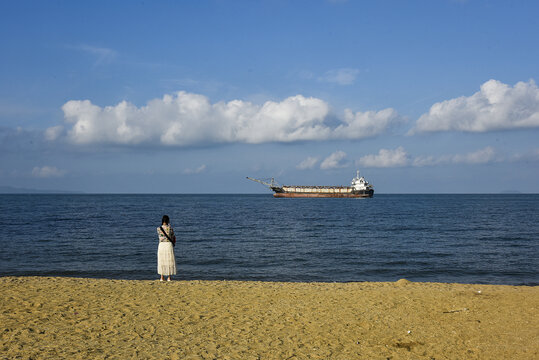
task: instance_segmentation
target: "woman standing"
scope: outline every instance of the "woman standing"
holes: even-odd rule
[[[156,229],[159,237],[158,257],[158,272],[161,276],[160,281],[164,281],[164,276],[168,276],[167,281],[171,281],[171,276],[176,274],[176,264],[174,252],[174,245],[176,240],[173,229],[170,224],[170,218],[165,214],[162,219],[162,225]]]

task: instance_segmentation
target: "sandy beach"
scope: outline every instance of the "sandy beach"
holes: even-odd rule
[[[33,277],[1,277],[0,282],[1,296],[0,309],[0,359],[124,359],[128,358],[153,359],[531,359],[539,359],[539,287],[426,283],[413,283],[403,279],[393,283],[297,283],[210,281],[174,281],[170,282]]]

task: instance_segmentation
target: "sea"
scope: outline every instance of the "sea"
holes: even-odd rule
[[[243,195],[217,194],[191,195],[137,195],[14,194],[0,196],[0,276],[60,276],[117,279],[157,279],[157,229],[164,214],[169,215],[178,240],[175,250],[178,268],[177,280],[230,280],[300,282],[339,282],[394,281],[404,278],[411,281],[431,282],[524,285],[539,286],[539,194],[435,194],[417,195],[379,194],[367,199],[276,199],[270,194]]]

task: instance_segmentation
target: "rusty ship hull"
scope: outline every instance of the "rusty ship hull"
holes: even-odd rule
[[[316,187],[302,186],[284,186],[282,187],[273,187],[272,189],[274,192],[273,196],[277,198],[369,198],[374,196],[374,189],[362,190],[355,190],[350,187],[324,187],[320,186]]]
[[[334,194],[312,193],[274,193],[273,196],[277,198],[368,198],[373,197],[373,192],[369,193],[359,194]]]
[[[360,177],[358,170],[356,176],[356,177],[352,179],[351,186],[308,186],[302,185],[298,186],[290,185],[279,186],[272,177],[270,182],[268,182],[263,180],[247,177],[247,179],[260,183],[269,187],[274,193],[274,198],[371,198],[374,194],[374,188],[364,177]]]

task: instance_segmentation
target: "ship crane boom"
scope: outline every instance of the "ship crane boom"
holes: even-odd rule
[[[274,178],[271,178],[271,183],[269,183],[265,181],[262,180],[249,177],[245,177],[248,179],[259,183],[267,186],[272,189],[277,186],[276,185]]]

